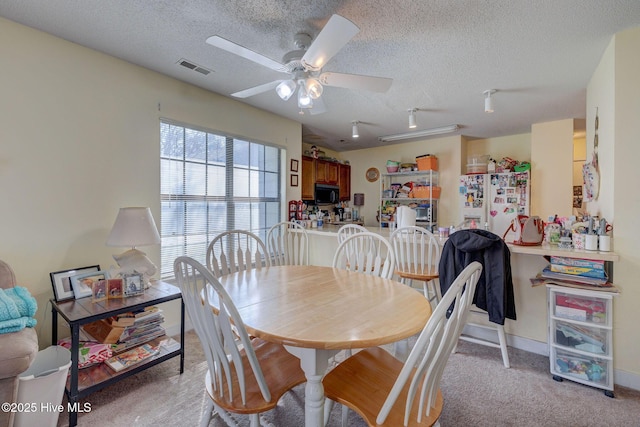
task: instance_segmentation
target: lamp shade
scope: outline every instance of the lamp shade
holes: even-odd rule
[[[363,206],[364,204],[364,193],[354,193],[354,205],[357,206]]]
[[[126,207],[120,209],[114,224],[106,242],[106,246],[119,247],[134,247],[160,244],[161,240],[153,217],[149,207]]]

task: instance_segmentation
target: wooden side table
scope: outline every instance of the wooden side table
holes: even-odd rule
[[[77,426],[77,415],[82,409],[78,403],[80,399],[107,386],[174,357],[180,356],[180,375],[184,370],[184,323],[185,309],[181,297],[181,293],[178,287],[162,281],[155,281],[142,295],[120,299],[111,299],[93,303],[90,298],[86,298],[58,303],[52,300],[52,344],[57,344],[57,338],[58,314],[69,324],[71,331],[71,366],[70,375],[65,390],[69,403],[69,427]],[[180,343],[180,349],[170,352],[161,351],[153,357],[122,371],[116,373],[103,363],[78,370],[78,352],[80,340],[80,327],[85,324],[110,317],[177,299],[181,299]],[[161,337],[150,342],[156,346]]]

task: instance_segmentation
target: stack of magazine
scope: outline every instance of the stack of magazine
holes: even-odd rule
[[[116,321],[116,325],[126,326],[120,337],[117,344],[112,345],[112,352],[118,353],[147,342],[158,337],[165,335],[165,329],[160,325],[164,322],[163,311],[155,307],[150,307],[143,311],[135,313],[128,313],[119,316]]]
[[[110,344],[113,353],[120,353],[148,342],[154,339],[165,335],[165,330],[162,326],[164,319],[162,310],[154,306],[139,311],[121,314],[117,316],[99,321],[100,323],[99,328],[91,324],[85,325],[84,331],[98,341]],[[105,340],[103,330],[111,330],[110,337],[117,333],[113,340]]]

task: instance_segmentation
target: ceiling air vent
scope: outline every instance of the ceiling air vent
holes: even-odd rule
[[[176,63],[179,65],[197,72],[202,73],[200,74],[207,75],[209,74],[213,71],[206,68],[193,63],[193,62],[189,61],[185,59],[181,59]]]

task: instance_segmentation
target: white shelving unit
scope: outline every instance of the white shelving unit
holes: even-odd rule
[[[604,390],[605,396],[614,397],[613,390],[613,298],[617,293],[578,289],[548,284],[549,337],[550,370],[555,380],[567,379]]]
[[[418,171],[402,172],[382,174],[380,179],[381,184],[379,212],[379,219],[381,227],[390,227],[395,221],[395,208],[403,204],[417,209],[417,224],[431,230],[436,226],[437,222],[438,201],[440,188],[438,184],[439,175],[438,171],[430,170]],[[408,182],[412,182],[423,188],[418,197],[408,197],[408,193],[395,189],[398,185],[402,186]],[[433,191],[425,190],[425,187],[433,187]]]

